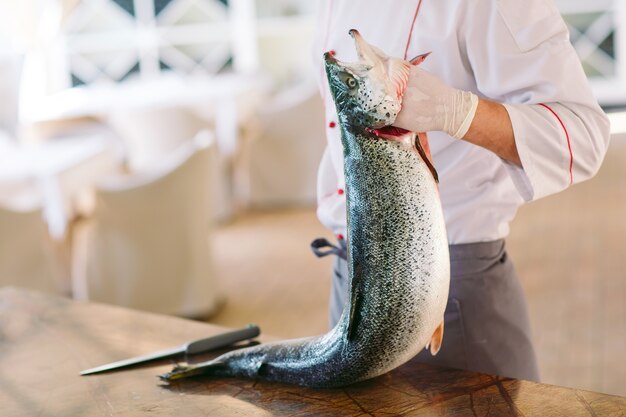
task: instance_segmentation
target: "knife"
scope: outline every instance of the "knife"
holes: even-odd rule
[[[209,351],[230,346],[238,342],[255,338],[260,334],[260,330],[258,326],[251,324],[244,328],[189,342],[180,346],[163,350],[148,354],[118,361],[81,371],[81,376],[99,373],[129,367],[135,365],[176,356],[183,354],[190,355]]]

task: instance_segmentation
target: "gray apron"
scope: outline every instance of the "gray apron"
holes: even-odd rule
[[[537,361],[531,340],[531,334],[525,298],[513,266],[506,253],[504,240],[485,242],[450,246],[451,272],[451,286],[445,314],[444,335],[441,351],[434,357],[425,349],[416,356],[416,361],[437,365],[535,381],[539,380]],[[345,305],[349,288],[347,262],[336,256],[333,274],[330,303],[330,320],[332,326],[338,321]]]

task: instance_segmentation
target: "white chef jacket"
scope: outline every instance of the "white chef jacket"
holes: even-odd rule
[[[346,234],[346,216],[342,149],[335,107],[326,82],[322,59],[324,52],[333,50],[339,60],[357,61],[353,40],[347,33],[352,28],[359,30],[366,40],[391,56],[411,58],[426,52],[433,51],[421,66],[452,86],[504,104],[510,116],[523,169],[507,162],[485,149],[439,132],[429,132],[431,150],[440,181],[440,192],[450,245],[502,239],[509,233],[509,223],[522,203],[561,191],[572,184],[589,178],[597,172],[608,146],[609,130],[608,119],[595,100],[578,58],[570,42],[567,28],[552,0],[326,0],[320,2],[316,35],[313,49],[315,66],[319,66],[319,84],[325,101],[328,145],[320,165],[318,176],[318,217],[325,226],[337,234]]]

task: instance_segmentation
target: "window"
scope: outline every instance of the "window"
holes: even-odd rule
[[[595,93],[600,103],[606,106],[626,104],[626,50],[626,32],[620,29],[619,22],[626,22],[626,3],[622,0],[557,0],[556,3],[570,30],[570,39],[580,58],[586,73],[589,77]]]

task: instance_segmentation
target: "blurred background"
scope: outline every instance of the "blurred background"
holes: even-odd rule
[[[235,327],[254,321],[269,335],[288,338],[326,332],[331,259],[315,259],[307,246],[314,237],[330,236],[315,219],[316,169],[325,145],[323,112],[309,55],[316,2],[301,0],[0,0],[0,286],[21,286],[79,300],[92,300]],[[612,119],[613,139],[604,166],[594,179],[522,208],[513,225],[508,247],[527,294],[544,382],[626,396],[626,369],[622,355],[626,352],[626,260],[622,253],[626,231],[626,116],[620,109],[626,107],[626,2],[619,0],[558,0],[560,8],[597,97]]]

